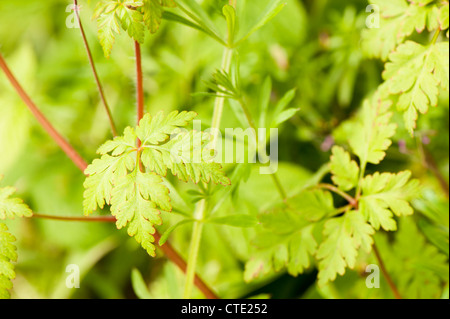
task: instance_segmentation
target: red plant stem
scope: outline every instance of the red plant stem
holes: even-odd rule
[[[109,216],[87,217],[82,217],[58,216],[39,214],[33,213],[32,217],[35,218],[52,220],[61,221],[65,221],[86,222],[96,222],[115,223],[117,219],[113,216]]]
[[[54,128],[32,101],[20,85],[9,69],[1,54],[0,55],[0,68],[2,69],[24,103],[25,103],[41,125],[55,141],[79,169],[84,172],[87,167],[87,163],[77,152]],[[169,260],[173,262],[184,272],[186,272],[186,263],[183,259],[167,241],[165,245],[159,246]],[[195,278],[195,283],[199,290],[209,299],[218,299],[217,295],[204,283],[197,274]],[[51,216],[53,220],[70,220],[69,218],[63,217]],[[39,218],[45,218],[49,216],[45,215],[35,214],[34,217]],[[91,219],[80,218],[76,221],[95,221]],[[154,235],[156,238],[160,238],[160,235],[157,231]],[[107,222],[114,222],[111,220],[107,220]],[[143,106],[143,97],[141,106]]]
[[[386,268],[382,258],[379,251],[374,242],[373,246],[373,250],[378,261],[381,270],[386,280],[396,299],[402,299],[402,298],[395,284],[389,274]]]
[[[82,222],[94,222],[115,223],[117,219],[113,216],[82,217],[58,216],[52,215],[38,214],[34,213],[32,217],[35,218],[51,220],[59,221]],[[187,266],[186,262],[167,241],[163,246],[159,246],[171,262],[175,264],[184,272],[186,272]],[[196,276],[195,279],[195,284],[204,295],[209,299],[218,299],[217,295],[206,285],[200,277]],[[161,235],[156,231],[154,235],[156,243],[160,241]]]
[[[141,51],[140,44],[136,41],[135,40],[135,44],[136,66],[136,75],[137,83],[136,81],[137,88],[136,92],[137,106],[137,125],[139,125],[140,120],[143,118],[144,114],[144,100],[143,81],[142,64]]]
[[[91,67],[95,80],[101,99],[108,117],[110,124],[111,129],[114,137],[117,136],[117,130],[113,119],[112,114],[106,99],[103,88],[98,75],[93,58],[84,30],[79,14],[78,5],[78,1],[74,0],[74,9],[79,25],[80,30],[85,48],[88,56],[89,63]]]
[[[87,166],[87,164],[84,160],[70,144],[61,136],[37,107],[31,99],[23,89],[10,70],[1,54],[0,55],[0,67],[3,71],[10,82],[20,97],[30,110],[41,125],[72,161],[80,170],[84,171]]]
[[[329,184],[318,184],[317,187],[330,190],[331,191],[339,195],[349,202],[349,204],[355,208],[359,207],[358,206],[358,202],[357,200],[346,193],[342,191],[333,185]]]

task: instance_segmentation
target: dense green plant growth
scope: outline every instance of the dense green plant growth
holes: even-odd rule
[[[80,29],[90,64],[86,63],[81,41],[74,41],[80,31],[64,27],[64,19],[52,20],[36,41],[30,26],[11,31],[4,28],[17,9],[13,4],[0,4],[2,55],[0,65],[6,76],[0,92],[0,170],[9,184],[17,186],[28,207],[20,199],[11,198],[13,187],[0,188],[0,219],[31,218],[0,223],[0,297],[30,297],[91,297],[190,298],[200,296],[215,298],[273,297],[282,298],[448,298],[448,95],[449,83],[448,0],[353,0],[349,1],[247,0],[101,0],[82,3],[81,9],[69,12]],[[64,280],[51,275],[53,270],[65,278],[64,268],[70,263],[82,267],[82,288],[75,292],[64,286]],[[380,289],[367,286],[366,277],[374,264],[380,271]],[[45,136],[23,110],[25,104],[52,139]],[[51,5],[29,2],[24,5],[34,11],[41,7],[51,16]],[[31,238],[43,237],[47,246],[58,247],[54,254]],[[74,170],[56,147],[60,147],[84,175]],[[33,278],[38,271],[45,278],[53,278],[50,285]],[[15,264],[19,267],[16,292],[12,287]],[[17,262],[15,235],[20,255],[24,252],[24,266]],[[114,222],[118,229],[126,228],[127,236],[107,225]],[[49,271],[36,266],[37,261],[51,266]],[[91,71],[98,87],[92,86]]]

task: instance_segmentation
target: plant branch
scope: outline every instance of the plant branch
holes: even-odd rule
[[[358,206],[358,202],[357,200],[346,193],[342,191],[333,185],[329,184],[325,184],[321,183],[323,184],[318,184],[317,187],[330,190],[331,191],[337,194],[347,200],[352,207],[357,208]]]
[[[115,223],[117,219],[113,216],[109,216],[87,217],[75,217],[63,216],[59,216],[40,214],[35,214],[35,213],[31,216],[34,218],[45,219],[49,220],[64,221],[86,222],[96,222]]]
[[[0,55],[0,67],[3,71],[10,82],[22,100],[30,110],[35,117],[44,129],[52,138],[80,170],[84,171],[87,166],[87,164],[84,160],[72,146],[61,136],[47,119],[41,112],[21,86],[12,73],[9,68],[1,54]]]
[[[435,33],[431,41],[431,44],[434,45],[439,37],[440,33],[441,33],[441,29],[439,28],[438,28]]]
[[[71,217],[50,215],[40,214],[33,214],[33,218],[59,221],[68,222],[92,222],[115,223],[117,219],[113,216],[84,217]],[[187,264],[185,262],[171,245],[171,244],[167,242],[163,245],[159,246],[165,254],[169,260],[178,266],[182,271],[186,273],[187,269]],[[209,299],[218,299],[217,295],[206,285],[200,277],[195,276],[194,281],[195,284],[202,293]],[[156,242],[159,242],[161,236],[157,231],[154,235]]]
[[[271,176],[278,191],[283,201],[285,201],[287,198],[287,194],[285,190],[282,185],[281,181],[280,181],[278,176],[276,173],[272,173]]]
[[[373,246],[373,250],[379,264],[381,270],[384,276],[387,281],[389,286],[393,293],[396,299],[402,299],[402,298],[395,284],[389,274],[386,268],[382,258],[374,242]]]
[[[0,67],[5,73],[8,79],[16,90],[20,97],[29,108],[32,113],[43,127],[79,169],[84,172],[87,167],[87,163],[75,150],[68,142],[64,140],[45,117],[39,110],[26,93],[15,78],[9,69],[0,53]],[[186,263],[178,253],[173,248],[167,241],[165,245],[159,246],[169,260],[173,262],[184,272],[186,272]],[[214,299],[218,298],[210,288],[196,275],[194,282],[199,289],[207,298]],[[154,235],[156,238],[160,238],[160,235],[157,231]],[[93,221],[84,219],[78,221]],[[63,218],[58,218],[58,220],[67,220]],[[56,219],[55,215],[52,219]]]
[[[135,41],[136,75],[136,82],[137,90],[136,88],[137,110],[137,125],[139,125],[140,120],[143,118],[144,114],[144,98],[143,81],[142,64],[141,49],[140,44],[136,41]]]
[[[112,115],[111,111],[106,99],[103,88],[98,75],[93,58],[84,30],[79,14],[78,5],[78,1],[74,0],[74,9],[79,25],[79,27],[82,37],[87,54],[90,66],[92,70],[98,90],[103,104],[108,117],[113,136],[117,136],[117,131]]]

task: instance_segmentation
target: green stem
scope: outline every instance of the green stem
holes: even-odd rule
[[[219,130],[220,130],[220,126],[223,113],[224,104],[225,102],[225,98],[222,94],[218,93],[219,96],[215,98],[214,110],[212,122],[213,138],[213,145],[215,145]],[[230,70],[233,50],[228,48],[224,48],[221,70],[228,73]]]
[[[441,30],[442,29],[438,28],[434,35],[432,39],[431,44],[434,45],[439,37]]]
[[[364,178],[367,165],[367,161],[365,160],[361,160],[361,163],[360,174],[356,191],[356,195],[355,196],[356,200],[359,200],[360,197],[362,192],[362,182]]]
[[[203,199],[197,203],[195,214],[197,220],[194,224],[190,246],[190,250],[187,262],[186,280],[184,294],[184,299],[190,298],[195,274],[202,233],[203,227],[203,223],[202,221],[205,215],[206,201]],[[213,148],[215,148],[224,108],[225,98],[223,95],[219,94],[215,100],[212,124],[212,142]],[[225,72],[229,72],[231,65],[231,61],[233,53],[231,49],[225,47],[223,54],[221,69]]]
[[[184,290],[183,298],[188,299],[191,297],[192,289],[193,288],[195,275],[198,256],[200,246],[203,227],[203,220],[205,212],[206,202],[203,198],[197,205],[194,217],[197,220],[194,224],[193,232],[191,240],[189,254],[187,262],[186,279]]]
[[[282,199],[285,200],[287,199],[287,194],[282,185],[277,174],[276,173],[272,173],[271,176],[278,191]]]

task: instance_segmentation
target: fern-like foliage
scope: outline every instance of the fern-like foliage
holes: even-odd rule
[[[418,194],[418,181],[411,179],[411,172],[365,174],[365,168],[368,163],[379,164],[384,158],[387,150],[392,143],[391,139],[396,130],[396,125],[389,123],[393,113],[390,111],[391,101],[383,99],[385,93],[379,91],[363,103],[363,108],[356,121],[351,122],[349,130],[359,134],[351,134],[348,142],[352,152],[358,160],[352,158],[352,154],[339,145],[333,147],[329,166],[333,183],[324,189],[308,189],[289,199],[280,208],[258,215],[262,227],[258,232],[254,242],[257,248],[254,255],[246,265],[246,279],[250,280],[264,274],[279,270],[286,267],[290,274],[295,275],[301,273],[311,265],[311,260],[315,260],[319,269],[318,282],[320,286],[335,280],[337,275],[344,275],[347,268],[354,268],[361,249],[369,253],[373,243],[373,236],[377,230],[392,231],[398,229],[395,217],[408,216],[414,213],[410,203]],[[347,200],[352,199],[346,207],[335,207],[330,190],[342,195]],[[319,188],[325,187],[320,183]]]
[[[115,40],[116,34],[119,34],[121,29],[127,32],[129,36],[139,43],[143,43],[145,38],[145,30],[147,29],[152,33],[157,32],[161,23],[164,7],[176,7],[175,0],[102,0],[97,5],[94,16],[97,21],[99,39],[104,51],[105,56],[109,57]]]
[[[85,188],[84,212],[87,215],[99,208],[103,209],[105,205],[111,205],[111,212],[117,219],[117,227],[120,229],[127,226],[129,235],[134,237],[150,255],[155,256],[154,236],[156,225],[161,225],[160,209],[169,212],[172,208],[168,189],[163,183],[162,177],[166,176],[168,171],[185,183],[190,180],[196,183],[203,182],[208,183],[212,181],[217,184],[230,185],[230,181],[225,175],[220,164],[214,162],[209,143],[211,139],[210,135],[204,132],[189,131],[184,128],[197,116],[195,112],[180,112],[175,111],[166,116],[161,112],[154,116],[145,115],[136,129],[130,127],[126,128],[123,135],[105,143],[98,149],[98,153],[103,156],[99,159],[95,159],[85,172],[88,176],[84,184]]]
[[[445,24],[445,20],[440,18],[448,8],[448,2],[439,0],[369,0],[371,4],[377,6],[379,14],[381,15],[380,27],[366,30],[363,35],[364,37],[363,48],[368,56],[381,58],[385,61],[389,55],[397,46],[405,41],[405,39],[415,32],[421,33],[425,30],[431,32],[439,29],[444,30],[448,28]]]
[[[14,236],[8,232],[8,228],[5,224],[0,222],[0,299],[8,299],[10,296],[8,290],[12,289],[12,284],[11,280],[15,278],[14,265],[11,263],[17,261],[17,255],[16,248],[14,244],[15,240]],[[32,217],[32,210],[19,198],[11,197],[16,190],[12,187],[4,187],[0,189],[0,220],[9,219],[13,219],[16,217]],[[2,178],[0,175],[0,182]]]
[[[448,41],[439,42],[439,34],[443,31],[447,30],[446,34],[448,39],[449,17],[448,19],[449,1],[439,0],[370,0],[372,4],[378,7],[381,16],[380,27],[366,30],[363,35],[363,46],[367,55],[387,61],[383,75],[385,81],[381,86],[387,86],[390,95],[397,99],[396,104],[398,111],[404,114],[405,129],[413,136],[419,113],[426,114],[431,106],[437,106],[439,94],[443,91],[448,91],[449,85],[449,45]],[[407,39],[415,33],[421,33],[426,30],[434,35],[430,44],[421,44]]]
[[[13,285],[11,280],[15,278],[15,274],[13,262],[17,261],[17,255],[16,248],[14,244],[15,240],[16,240],[14,236],[8,232],[8,228],[5,224],[0,222],[0,299],[9,299],[10,297],[8,290],[12,289]]]
[[[5,219],[13,219],[16,217],[31,217],[32,213],[31,209],[25,204],[22,199],[11,197],[15,193],[15,188],[8,186],[6,187],[0,188],[0,219],[4,220]],[[0,181],[4,178],[0,175]]]
[[[442,253],[433,245],[429,244],[423,234],[419,230],[414,220],[408,218],[400,220],[394,242],[390,241],[386,235],[382,233],[377,234],[376,239],[377,247],[382,251],[387,270],[394,279],[402,297],[414,299],[435,299],[441,297],[440,293],[443,282],[448,282],[449,278],[448,257]]]
[[[412,41],[408,41],[397,48],[394,52],[389,55],[389,61],[383,74],[387,86],[391,94],[400,96],[397,103],[397,109],[404,113],[405,126],[412,135],[415,128],[419,112],[423,114],[427,113],[430,106],[437,106],[438,102],[439,89],[448,90],[449,84],[449,44],[444,42],[425,46]]]

